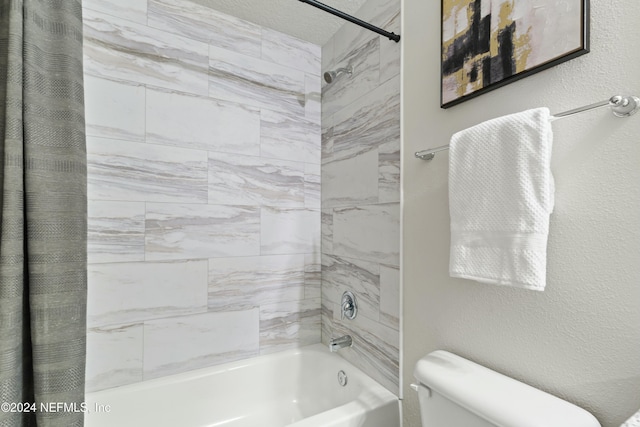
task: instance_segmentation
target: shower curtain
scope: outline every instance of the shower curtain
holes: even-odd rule
[[[83,426],[86,310],[86,150],[84,127],[81,0],[0,0],[0,340],[0,426]]]

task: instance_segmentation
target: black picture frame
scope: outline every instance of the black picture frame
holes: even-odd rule
[[[517,27],[519,22],[523,26],[527,17],[509,21],[509,5],[512,11],[517,8],[529,7],[531,0],[502,0],[499,16],[491,16],[496,11],[490,11],[487,15],[487,4],[491,4],[490,0],[470,0],[466,10],[454,9],[454,0],[441,0],[441,108],[449,108],[476,97],[534,74],[583,55],[589,52],[590,0],[573,0],[576,10],[566,11],[554,17],[561,23],[550,28],[536,28],[530,24],[526,33]],[[578,46],[570,45],[566,51],[556,52],[559,43],[553,41],[567,37],[574,42],[579,38]],[[521,61],[528,62],[528,56],[533,50],[532,43],[539,43],[541,47],[536,47],[536,58],[540,62],[525,66]],[[567,4],[562,0],[546,0],[549,4],[549,9],[543,9],[545,13],[553,13],[553,5]],[[539,10],[535,10],[528,24],[538,19]],[[458,32],[460,20],[467,30]],[[454,19],[453,37],[448,37],[452,34],[451,23]],[[553,46],[545,52],[542,46]],[[520,46],[516,46],[523,41],[522,36],[526,42]],[[518,31],[521,35],[513,40]],[[453,12],[458,14],[453,18]],[[498,19],[497,29],[495,23]]]

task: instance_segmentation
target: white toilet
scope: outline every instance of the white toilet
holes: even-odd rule
[[[416,365],[414,375],[418,383],[411,386],[419,392],[422,425],[424,427],[601,427],[595,417],[583,409],[563,400],[453,354],[445,351],[436,351],[420,359]]]

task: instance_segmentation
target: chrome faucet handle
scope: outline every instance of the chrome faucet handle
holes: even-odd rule
[[[353,304],[349,301],[344,301],[342,304],[341,316],[341,320],[344,320],[345,315],[347,311],[351,311],[353,308]]]
[[[341,309],[341,321],[346,317],[351,320],[355,318],[357,314],[357,306],[355,297],[352,292],[347,291],[342,294]]]

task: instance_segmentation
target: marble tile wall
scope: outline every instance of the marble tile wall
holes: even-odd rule
[[[322,341],[327,344],[332,337],[350,334],[355,342],[352,348],[340,350],[340,354],[395,393],[399,394],[399,309],[400,275],[399,271],[400,221],[400,45],[376,34],[351,24],[345,24],[322,49],[322,71],[353,66],[353,76],[342,75],[330,84],[323,83],[322,91],[321,204]],[[398,34],[400,29],[400,0],[368,0],[355,15],[380,27]],[[358,316],[353,320],[340,320],[340,296],[347,290],[353,291],[359,304]]]
[[[183,0],[84,0],[85,71],[89,175],[89,282],[87,390],[93,391],[321,341],[321,217],[320,182],[321,172],[320,47]]]

